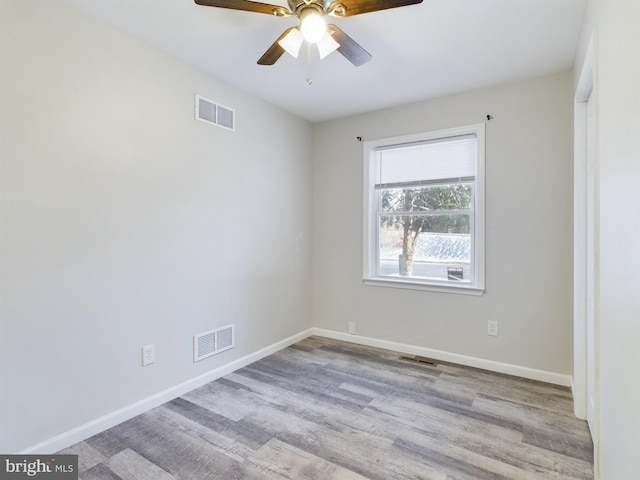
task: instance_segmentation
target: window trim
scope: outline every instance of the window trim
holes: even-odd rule
[[[485,123],[471,125],[375,140],[365,142],[363,146],[363,253],[363,281],[366,285],[469,295],[482,295],[485,291]],[[374,164],[374,155],[378,150],[410,143],[420,142],[464,135],[475,134],[477,142],[477,158],[474,195],[474,216],[472,249],[473,279],[468,283],[458,283],[410,278],[379,276],[377,270],[378,229],[376,224],[377,210]]]

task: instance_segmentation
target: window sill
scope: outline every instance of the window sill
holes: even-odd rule
[[[405,289],[426,291],[443,293],[469,295],[476,296],[482,296],[486,289],[467,284],[440,284],[416,282],[412,282],[405,280],[397,280],[389,278],[384,278],[378,277],[376,278],[368,278],[362,279],[365,285],[380,287],[384,287]]]

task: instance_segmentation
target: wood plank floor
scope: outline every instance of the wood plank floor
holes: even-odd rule
[[[573,417],[571,392],[566,388],[449,364],[433,366],[400,360],[397,353],[316,337],[312,337],[60,452],[79,454],[81,480],[265,479],[290,480],[422,479],[445,480],[514,479],[593,479],[592,446],[586,423]]]

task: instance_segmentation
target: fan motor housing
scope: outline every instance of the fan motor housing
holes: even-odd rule
[[[300,14],[307,8],[313,8],[323,15],[326,13],[325,8],[321,0],[309,1],[292,0],[288,0],[288,3],[290,10],[300,17]],[[329,3],[329,1],[326,2]]]

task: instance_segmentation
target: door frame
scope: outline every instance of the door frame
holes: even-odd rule
[[[599,420],[599,378],[598,371],[599,363],[598,294],[598,223],[597,92],[597,81],[595,74],[594,40],[592,36],[589,43],[576,88],[574,100],[574,180],[573,299],[573,329],[574,363],[573,380],[574,412],[577,417],[588,421],[594,445],[595,472],[598,472]],[[588,266],[590,255],[595,265],[590,274]],[[589,162],[593,162],[593,168],[589,170]],[[591,316],[593,322],[586,321]]]

